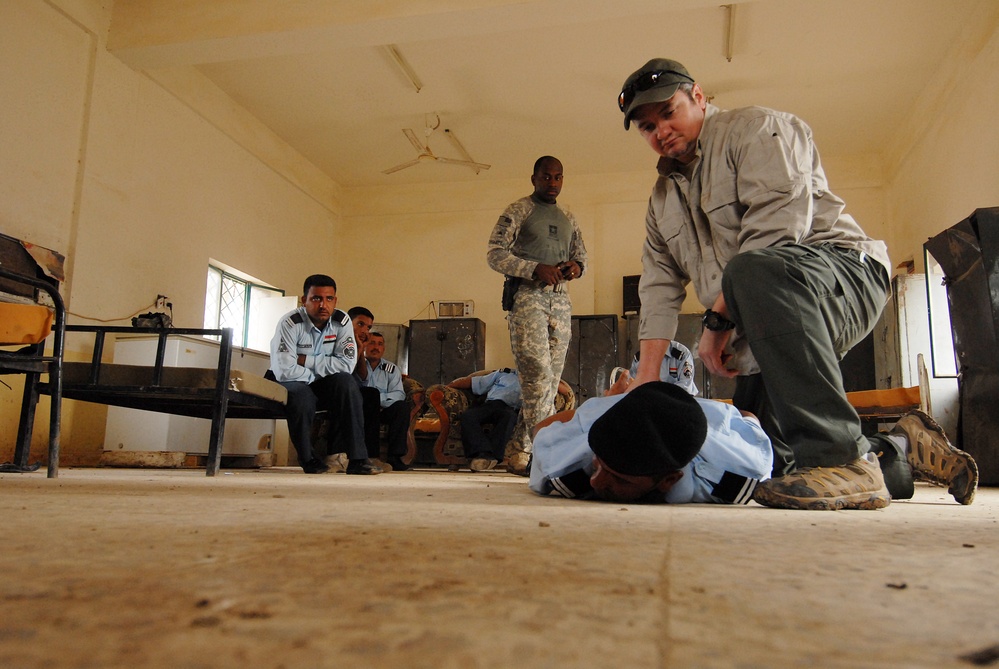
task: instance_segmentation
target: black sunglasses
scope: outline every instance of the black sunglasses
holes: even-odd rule
[[[653,88],[660,77],[666,74],[672,74],[692,82],[694,81],[689,75],[673,70],[658,70],[656,71],[648,72],[642,75],[632,83],[624,87],[619,95],[618,101],[620,110],[624,112],[634,99],[636,94]]]

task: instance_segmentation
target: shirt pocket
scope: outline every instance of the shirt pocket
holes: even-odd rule
[[[701,201],[701,207],[712,228],[720,228],[725,230],[738,231],[741,227],[745,208],[739,200],[735,180],[733,179],[729,182],[716,182],[706,184],[702,192]]]

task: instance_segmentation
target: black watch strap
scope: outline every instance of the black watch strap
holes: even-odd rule
[[[721,314],[710,309],[707,309],[702,318],[702,323],[705,328],[712,331],[727,331],[735,328],[735,323],[721,315]]]

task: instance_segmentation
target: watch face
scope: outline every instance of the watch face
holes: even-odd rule
[[[716,312],[710,310],[704,314],[703,321],[704,327],[713,331],[721,331],[730,329],[735,326],[733,323]]]

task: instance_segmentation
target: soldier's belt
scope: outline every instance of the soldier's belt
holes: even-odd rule
[[[520,285],[521,289],[526,288],[534,290],[550,290],[556,293],[562,293],[566,292],[565,283],[558,283],[553,286],[549,285],[542,281],[531,279],[523,279]]]

